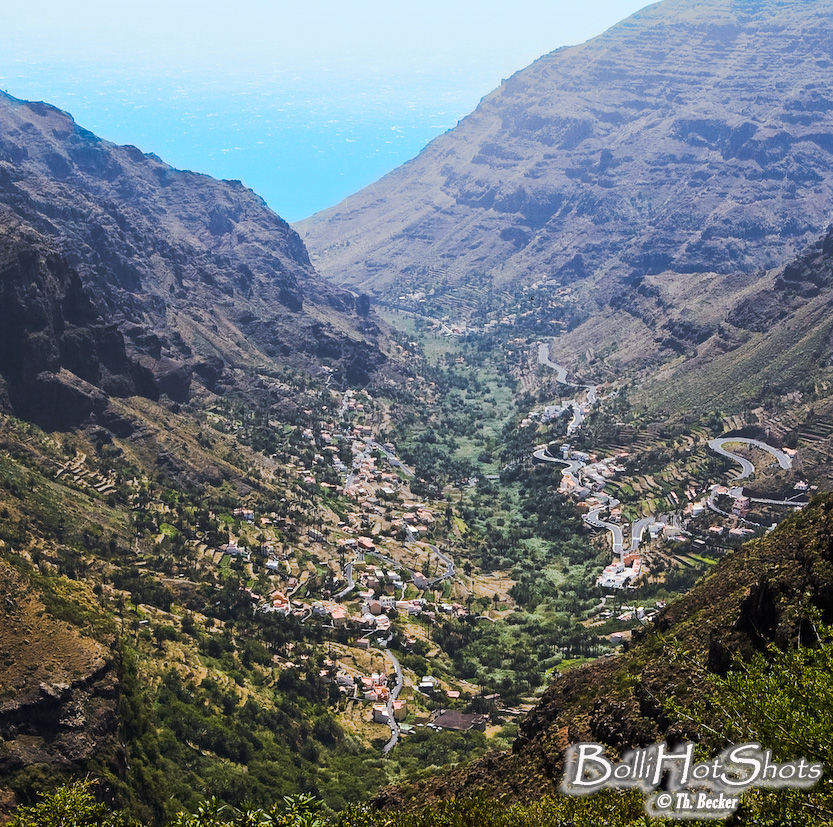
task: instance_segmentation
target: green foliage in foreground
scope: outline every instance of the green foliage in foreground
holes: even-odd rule
[[[61,787],[49,794],[41,794],[40,799],[35,805],[20,807],[11,818],[8,827],[125,827],[134,824],[122,814],[111,812],[107,806],[97,801],[93,795],[89,781],[79,781]]]
[[[679,718],[693,722],[715,749],[727,743],[758,743],[771,750],[776,761],[788,761],[802,758],[825,765],[825,774],[821,782],[809,791],[788,789],[775,792],[752,790],[745,795],[735,817],[737,823],[783,827],[787,825],[833,824],[833,694],[833,628],[816,621],[802,621],[802,644],[783,651],[773,644],[747,661],[738,661],[724,677],[703,671],[704,691],[687,710],[676,710]]]
[[[641,827],[649,822],[643,816],[641,795],[605,792],[587,799],[545,797],[538,801],[524,804],[510,804],[498,800],[476,799],[443,803],[419,813],[380,813],[365,807],[354,807],[331,818],[322,815],[320,802],[307,795],[286,797],[283,802],[267,810],[251,808],[234,809],[213,799],[202,804],[194,815],[180,814],[170,823],[170,827],[458,827],[566,827],[570,825],[594,824],[603,827]],[[19,808],[8,827],[140,827],[139,824],[97,802],[87,780],[62,787],[50,794],[43,796],[37,805]]]
[[[168,827],[585,827],[647,827],[653,824],[670,824],[667,820],[658,821],[645,816],[642,795],[637,792],[605,791],[586,798],[572,798],[564,796],[545,796],[535,802],[515,803],[483,798],[443,802],[414,813],[382,813],[367,807],[353,807],[333,817],[325,816],[320,809],[320,802],[307,795],[288,797],[268,810],[249,808],[234,809],[213,799],[201,805],[196,814],[178,814]],[[77,782],[44,796],[38,804],[18,810],[8,827],[143,827],[122,814],[109,812],[106,806],[96,802],[88,782]],[[802,827],[806,825],[830,825],[833,814],[829,807],[830,792],[808,793],[792,789],[767,793],[753,791],[745,797],[742,808],[728,823],[766,827]],[[688,824],[715,824],[697,820]]]
[[[833,629],[819,623],[805,625],[804,645],[783,651],[776,648],[738,665],[724,677],[703,673],[705,684],[700,700],[679,713],[711,737],[711,746],[719,747],[727,741],[756,741],[771,749],[779,760],[802,758],[824,762],[828,770],[822,781],[812,790],[748,791],[730,824],[780,827],[833,824],[833,715]],[[236,809],[210,801],[201,805],[195,815],[178,814],[170,827],[422,827],[565,827],[583,825],[603,827],[643,827],[651,822],[644,814],[642,794],[635,792],[606,791],[586,798],[547,796],[531,803],[512,803],[499,799],[480,798],[443,802],[414,813],[383,813],[364,807],[352,807],[332,817],[324,814],[321,803],[309,796],[292,796],[270,809]],[[130,827],[138,824],[96,802],[90,782],[77,782],[46,795],[34,806],[20,808],[11,820],[11,827]]]
[[[244,808],[236,812],[228,813],[230,808],[219,804],[215,798],[201,805],[196,815],[179,814],[170,827],[262,827],[326,827],[326,823],[319,813],[321,804],[311,796],[307,795],[285,797],[282,805],[275,804],[269,809]]]
[[[511,804],[500,800],[479,798],[461,801],[445,802],[417,813],[383,813],[359,808],[342,814],[333,822],[334,827],[578,827],[583,824],[601,827],[643,827],[652,822],[644,816],[642,797],[638,794],[607,791],[588,798],[575,798],[546,796],[536,802]]]
[[[740,662],[723,678],[711,676],[712,693],[703,698],[717,714],[721,737],[734,742],[756,741],[771,749],[778,760],[790,760],[799,756],[823,764],[833,771],[833,628],[819,624],[808,624],[809,644],[782,651],[771,645],[766,654],[762,653],[745,662]],[[701,721],[705,716],[705,710],[694,712]]]
[[[97,801],[90,782],[86,780],[62,786],[52,793],[41,795],[38,804],[19,808],[10,821],[8,827],[141,827],[140,823],[121,813],[111,812],[107,806]],[[170,827],[325,827],[329,824],[320,814],[321,803],[309,795],[286,796],[281,804],[276,804],[267,810],[247,807],[237,810],[212,799],[200,805],[195,815],[180,813],[170,823]]]

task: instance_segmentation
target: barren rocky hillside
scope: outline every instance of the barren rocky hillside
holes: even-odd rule
[[[666,0],[645,9],[584,44],[554,51],[507,80],[451,131],[436,139],[416,158],[340,204],[297,225],[317,267],[335,281],[393,297],[412,290],[463,283],[475,288],[490,282],[551,280],[555,284],[574,283],[600,305],[631,287],[630,280],[652,274],[683,282],[692,273],[745,274],[787,261],[827,227],[833,208],[833,181],[829,173],[833,149],[833,103],[828,86],[833,57],[831,0],[705,0]]]
[[[353,294],[327,284],[314,272],[299,236],[256,195],[238,183],[173,169],[154,156],[103,141],[75,124],[70,115],[43,103],[28,103],[0,93],[0,226],[2,233],[4,336],[19,359],[3,371],[13,409],[50,427],[72,426],[103,406],[97,394],[167,396],[179,402],[187,400],[193,384],[240,383],[240,371],[272,373],[284,366],[319,373],[325,364],[339,381],[365,381],[386,360],[378,345],[379,327]]]

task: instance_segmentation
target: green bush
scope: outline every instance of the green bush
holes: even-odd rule
[[[78,781],[60,787],[54,792],[40,795],[40,799],[36,804],[19,808],[12,816],[8,827],[124,827],[132,823],[122,814],[113,812],[105,805],[96,800],[89,781]]]

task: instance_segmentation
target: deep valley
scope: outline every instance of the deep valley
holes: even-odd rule
[[[14,825],[341,825],[633,825],[650,823],[639,790],[572,798],[560,788],[566,748],[597,741],[614,757],[651,744],[693,742],[704,759],[737,742],[759,742],[779,758],[824,762],[823,780],[811,789],[747,790],[729,824],[829,824],[833,628],[833,376],[832,125],[825,74],[833,62],[830,0],[664,0],[580,46],[557,50],[507,80],[459,125],[377,183],[293,229],[241,183],[174,169],[152,154],[102,140],[50,105],[0,95],[0,816]]]

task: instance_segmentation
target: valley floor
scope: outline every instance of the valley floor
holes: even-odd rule
[[[142,419],[144,429],[125,439],[103,433],[47,434],[16,420],[4,419],[2,540],[4,557],[52,615],[79,631],[79,652],[102,647],[116,653],[102,662],[122,698],[101,738],[96,767],[123,799],[156,823],[212,794],[234,805],[308,788],[335,811],[398,783],[508,747],[550,681],[589,661],[621,652],[665,606],[747,538],[761,535],[802,505],[825,477],[833,427],[806,414],[807,402],[795,397],[789,407],[653,421],[637,411],[629,378],[590,381],[555,361],[545,341],[501,315],[498,330],[391,311],[387,316],[402,331],[397,346],[416,368],[407,392],[380,386],[348,391],[287,380],[285,408],[215,395],[179,411],[138,398],[122,402],[124,415]],[[7,789],[17,802],[29,800],[45,775],[61,776],[48,752],[36,771],[27,761],[32,737],[46,744],[68,714],[60,702],[50,725],[20,732],[9,710],[0,713]],[[36,690],[35,672],[3,680],[6,694]]]

